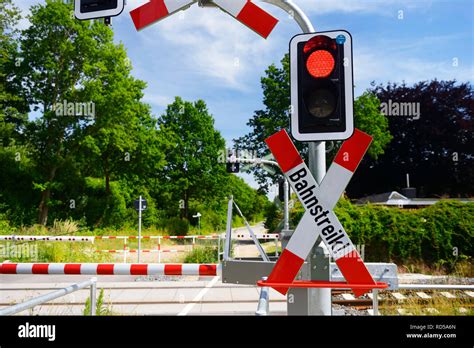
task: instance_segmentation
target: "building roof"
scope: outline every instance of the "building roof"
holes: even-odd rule
[[[414,198],[410,199],[396,191],[386,192],[387,193],[376,194],[364,197],[356,201],[356,204],[364,204],[368,203],[375,204],[391,206],[425,206],[432,205],[443,199],[439,198]],[[474,204],[474,199],[470,198],[449,198],[450,200],[454,200],[465,203],[473,202]]]

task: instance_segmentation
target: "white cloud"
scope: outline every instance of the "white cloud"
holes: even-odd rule
[[[246,81],[249,75],[257,71],[263,71],[272,59],[278,39],[264,40],[249,29],[244,29],[242,24],[230,16],[217,9],[207,8],[201,8],[196,5],[185,11],[178,13],[140,32],[144,47],[155,52],[166,52],[166,56],[174,56],[178,59],[173,61],[174,67],[182,71],[191,71],[195,74],[201,75],[218,81],[227,87],[243,90],[247,89]]]
[[[29,21],[26,17],[30,14],[30,10],[29,10],[32,5],[37,5],[35,4],[43,3],[43,1],[37,0],[21,0],[19,1],[14,1],[14,5],[21,11],[21,15],[22,17],[17,26],[18,29],[22,30],[26,29],[30,26],[30,22]]]
[[[356,87],[363,86],[365,89],[371,81],[376,81],[377,83],[390,81],[395,82],[400,82],[404,81],[409,84],[425,80],[430,80],[436,78],[440,80],[448,80],[455,79],[459,81],[472,81],[474,75],[472,63],[459,61],[458,66],[453,66],[453,61],[451,57],[443,59],[436,59],[428,57],[422,58],[418,55],[406,50],[400,50],[394,49],[390,51],[375,47],[357,49],[354,53],[354,78]],[[363,92],[358,87],[358,92]]]
[[[165,107],[174,101],[171,97],[157,94],[155,94],[152,92],[145,91],[145,94],[143,98],[143,101],[147,103],[153,105],[151,106]]]
[[[431,0],[419,0],[415,1],[411,0],[293,0],[297,4],[308,14],[322,15],[330,13],[374,13],[382,15],[390,16],[394,15],[394,9],[413,9],[430,7],[433,1]]]

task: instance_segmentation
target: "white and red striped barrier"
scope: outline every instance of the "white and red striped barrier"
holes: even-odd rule
[[[322,182],[320,187],[310,172],[287,133],[283,130],[269,137],[266,142],[305,209],[304,215],[268,278],[268,283],[289,283],[293,282],[302,265],[309,254],[319,235],[328,248],[330,253],[347,282],[353,284],[376,284],[341,224],[332,210],[371,143],[372,137],[356,129],[352,137],[344,142]],[[367,289],[352,289],[358,297],[368,291]],[[285,295],[289,288],[274,288]]]
[[[264,38],[267,38],[278,22],[276,18],[255,4],[250,0],[214,0],[213,2],[222,10],[233,17],[252,30]],[[149,2],[138,7],[130,11],[130,15],[137,30],[141,30],[181,10],[185,9],[198,0],[150,0]]]
[[[176,236],[143,236],[139,237],[135,235],[127,236],[96,236],[96,239],[140,239],[138,238],[145,239],[218,239],[220,235],[198,235]]]
[[[278,22],[278,20],[267,12],[262,9],[251,1],[247,0],[214,0],[213,2],[224,11],[258,34],[264,38],[267,38]]]
[[[94,236],[43,236],[21,235],[0,235],[0,241],[52,241],[52,242],[56,241],[83,242],[94,242]]]
[[[255,235],[257,239],[268,240],[272,240],[279,239],[279,234],[275,234],[277,233],[273,234],[257,234]],[[252,240],[250,234],[246,233],[242,234],[237,234],[232,235],[232,239],[243,240]]]
[[[52,242],[56,241],[77,242],[94,242],[94,240],[119,239],[161,239],[196,239],[215,240],[220,238],[220,236],[216,234],[210,235],[198,235],[176,236],[143,236],[139,237],[135,235],[125,236],[116,235],[104,236],[49,236],[15,235],[0,235],[0,241],[47,241]],[[257,239],[278,239],[279,235],[276,233],[272,233],[268,234],[256,234]],[[239,240],[251,240],[249,233],[240,233],[238,234],[233,234],[231,238]]]
[[[141,249],[140,252],[147,253],[174,253],[187,252],[187,250],[167,249]],[[94,252],[111,253],[137,253],[139,249],[113,249],[109,250],[97,250]]]
[[[130,15],[135,26],[136,30],[140,30],[177,12],[184,9],[195,2],[195,0],[152,0],[147,3],[134,9],[135,10],[130,11]]]
[[[94,242],[95,239],[139,239],[139,237],[135,235],[125,236],[81,236],[44,236],[22,235],[0,235],[0,241],[58,241],[81,242]],[[200,235],[178,236],[141,236],[140,239],[201,239],[214,240],[219,238],[220,235],[214,234],[212,235]]]
[[[89,263],[4,263],[0,265],[0,274],[49,274],[94,275],[155,275],[178,276],[216,276],[221,274],[221,266],[217,264],[111,264]]]

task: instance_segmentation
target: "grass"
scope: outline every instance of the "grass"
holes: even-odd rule
[[[105,304],[104,297],[104,289],[100,289],[99,295],[96,300],[96,311],[95,315],[98,316],[102,316],[113,315],[112,311],[111,306],[110,304]],[[90,297],[86,299],[85,307],[83,313],[86,316],[90,315],[91,305],[91,299]]]
[[[217,251],[217,247],[207,246],[203,247],[195,247],[191,252],[187,254],[184,260],[185,263],[216,263],[218,262]]]
[[[468,298],[460,298],[458,293],[456,295],[456,299],[449,299],[444,297],[439,294],[439,291],[435,291],[429,294],[432,298],[428,299],[423,299],[417,298],[417,295],[413,291],[403,293],[407,296],[407,299],[401,301],[389,300],[385,300],[385,302],[379,306],[382,315],[400,315],[397,309],[403,309],[407,312],[413,315],[440,315],[438,316],[447,315],[467,315],[471,316],[474,315],[473,300]],[[438,312],[429,312],[429,308],[433,308]],[[459,309],[464,307],[467,311],[463,313]]]
[[[274,243],[272,241],[272,244],[268,246],[264,246],[264,249],[268,256],[275,256],[276,254],[276,247]],[[278,248],[278,252],[280,256],[281,255],[282,249],[280,245]]]

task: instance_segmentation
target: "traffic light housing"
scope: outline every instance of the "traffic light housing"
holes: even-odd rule
[[[74,11],[76,19],[84,20],[100,18],[104,18],[118,16],[122,12],[124,8],[124,4],[125,0],[74,0]]]
[[[284,202],[284,192],[285,180],[284,178],[280,178],[278,181],[278,197],[280,201],[280,202]],[[290,199],[291,195],[291,189],[289,184],[288,186],[288,199]]]
[[[290,70],[291,92],[291,133],[296,140],[304,141],[343,140],[349,138],[354,130],[353,102],[352,38],[349,32],[343,30],[331,31],[297,35],[290,40]]]
[[[240,168],[240,164],[236,162],[227,162],[226,165],[226,169],[228,173],[239,173]]]
[[[235,150],[235,151],[228,154],[228,156],[226,164],[226,171],[229,173],[239,173],[240,168],[240,164],[241,163],[237,162],[237,150]]]

